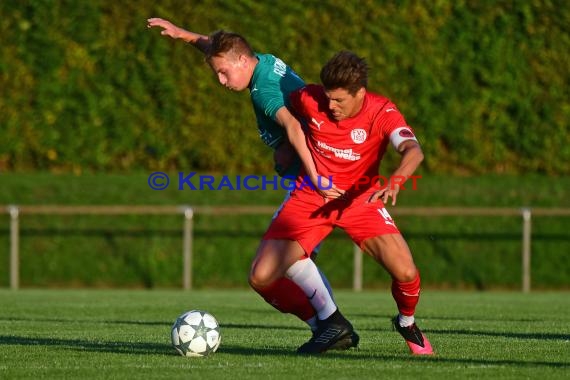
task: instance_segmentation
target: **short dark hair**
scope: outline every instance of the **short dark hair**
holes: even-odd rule
[[[320,73],[320,78],[322,83],[326,90],[345,89],[353,96],[360,88],[367,88],[368,72],[368,67],[364,58],[358,57],[355,53],[348,51],[341,51],[336,54],[325,64]]]
[[[211,59],[211,58],[226,53],[242,54],[253,57],[255,54],[252,48],[244,37],[236,33],[222,30],[215,31],[209,37],[210,46],[206,52],[205,58],[208,63]]]

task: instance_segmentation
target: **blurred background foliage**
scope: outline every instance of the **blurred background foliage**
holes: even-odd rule
[[[396,102],[422,141],[426,156],[425,171],[443,174],[519,174],[531,172],[557,176],[570,175],[570,104],[568,100],[570,56],[570,3],[562,0],[492,1],[316,1],[206,0],[202,1],[142,0],[135,2],[56,0],[0,1],[0,171],[121,172],[132,170],[272,171],[269,149],[259,143],[248,93],[233,94],[218,84],[199,52],[184,43],[160,35],[159,29],[146,29],[147,17],[162,17],[190,30],[206,34],[221,28],[244,34],[257,51],[272,53],[282,58],[309,82],[317,82],[320,68],[337,50],[349,49],[367,58],[371,69],[369,89],[387,96]]]

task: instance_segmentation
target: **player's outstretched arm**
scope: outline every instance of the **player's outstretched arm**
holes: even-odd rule
[[[368,202],[375,202],[381,198],[383,203],[386,204],[391,196],[392,200],[392,206],[396,205],[397,198],[401,185],[412,175],[422,162],[424,158],[423,152],[418,142],[414,140],[405,140],[398,146],[397,151],[401,154],[401,158],[399,166],[393,173],[385,187],[371,196]]]
[[[319,193],[327,198],[335,199],[344,196],[344,190],[339,189],[330,182],[327,177],[320,176],[316,169],[314,162],[306,143],[305,135],[299,122],[290,112],[286,107],[281,107],[276,114],[276,119],[279,124],[286,129],[288,140],[295,149],[300,158],[309,178]]]
[[[154,27],[158,27],[162,28],[161,35],[169,36],[174,39],[181,39],[191,44],[203,53],[206,52],[210,44],[208,36],[186,30],[175,25],[169,21],[161,18],[149,18],[147,21],[147,27],[150,28]]]

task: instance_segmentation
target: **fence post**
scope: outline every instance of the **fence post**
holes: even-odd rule
[[[13,290],[17,290],[19,287],[19,208],[13,205],[9,205],[8,209],[10,216],[10,288]]]
[[[531,289],[531,276],[530,272],[531,258],[531,208],[525,208],[522,210],[523,222],[523,230],[522,253],[522,291],[525,293],[529,293]]]
[[[193,209],[190,207],[184,207],[184,216],[183,247],[183,286],[184,290],[190,290],[192,287],[192,258],[193,218]]]
[[[358,292],[362,290],[362,279],[363,275],[362,264],[363,259],[362,258],[363,255],[361,249],[355,243],[353,251],[354,255],[353,264],[354,262],[353,269],[353,291]]]

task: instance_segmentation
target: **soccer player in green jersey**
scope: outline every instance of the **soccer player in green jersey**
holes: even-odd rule
[[[176,39],[181,39],[189,43],[202,52],[220,84],[233,91],[249,90],[260,136],[263,142],[274,150],[275,169],[279,175],[296,177],[302,164],[311,181],[323,197],[333,199],[340,197],[344,194],[326,178],[319,177],[305,140],[305,136],[299,122],[288,109],[290,93],[304,86],[304,81],[287,65],[280,59],[270,54],[255,53],[245,38],[238,34],[224,31],[217,31],[208,36],[186,30],[160,18],[149,18],[148,27],[162,27],[161,34]],[[333,299],[327,280],[310,258],[299,261],[289,268],[282,268],[287,277],[274,279],[267,283],[250,283],[253,289],[279,311],[294,314],[309,325],[314,333],[320,320],[325,320],[334,314],[335,318],[341,318],[352,333],[347,337],[330,343],[329,349],[346,349],[358,345],[359,337],[352,329],[352,325],[341,315]],[[263,271],[258,261],[254,260],[251,270]],[[283,262],[277,256],[274,262]]]

